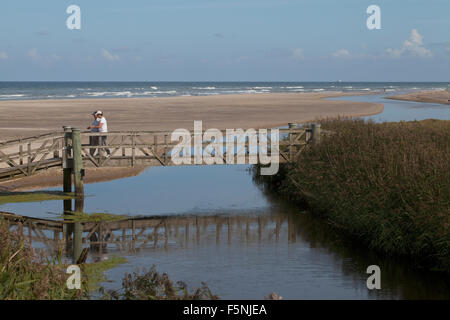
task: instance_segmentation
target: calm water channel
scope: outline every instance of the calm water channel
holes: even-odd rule
[[[135,229],[117,229],[108,245],[90,251],[88,260],[103,260],[114,255],[124,257],[129,261],[106,272],[108,281],[102,284],[107,288],[114,289],[120,287],[122,276],[143,267],[150,268],[154,263],[160,272],[167,272],[172,280],[184,280],[191,288],[200,286],[204,280],[211,289],[223,299],[261,299],[273,291],[287,299],[407,299],[439,298],[450,299],[450,288],[447,280],[436,274],[411,269],[407,262],[379,257],[355,244],[350,243],[325,223],[268,194],[254,181],[248,165],[230,166],[150,167],[138,176],[112,181],[85,185],[84,212],[105,212],[142,217],[142,221],[152,221],[152,227],[140,228],[138,223]],[[376,121],[419,120],[429,118],[450,119],[450,106],[404,102],[383,99],[380,95],[344,97],[348,100],[383,102],[386,106],[382,114],[370,117]],[[33,217],[59,219],[63,211],[63,204],[59,201],[46,201],[39,203],[22,203],[1,205],[0,210]],[[382,273],[382,290],[368,290],[366,286],[366,268],[373,264],[379,265]],[[132,242],[133,231],[139,241]]]

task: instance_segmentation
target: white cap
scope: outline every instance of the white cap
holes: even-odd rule
[[[95,113],[97,114],[103,114],[102,111],[101,112],[100,110]]]

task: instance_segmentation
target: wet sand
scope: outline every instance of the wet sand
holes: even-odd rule
[[[423,91],[412,93],[401,95],[386,97],[390,99],[409,101],[419,102],[432,103],[437,103],[450,105],[450,90],[432,90],[428,91]]]
[[[224,129],[229,128],[268,128],[287,125],[290,121],[299,123],[340,116],[345,117],[357,117],[376,114],[382,112],[383,104],[342,101],[329,101],[324,98],[355,95],[360,93],[334,93],[285,93],[183,97],[155,98],[89,99],[53,100],[30,100],[0,101],[0,141],[2,141],[51,132],[62,131],[62,125],[68,125],[85,130],[92,120],[91,113],[95,110],[102,110],[107,119],[109,131],[132,130],[156,130],[171,131],[178,128],[193,129],[193,120],[203,120],[203,129],[212,128]],[[55,169],[38,175],[0,183],[0,188],[4,191],[22,191],[60,186],[62,181],[62,170]],[[85,183],[105,181],[139,174],[145,168],[103,168],[99,169],[86,169]]]

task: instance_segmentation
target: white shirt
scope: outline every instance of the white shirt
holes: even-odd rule
[[[107,119],[106,121],[105,117],[102,117],[100,121],[100,123],[103,125],[101,126],[103,127],[99,128],[99,132],[106,132],[104,133],[108,132],[107,127]]]

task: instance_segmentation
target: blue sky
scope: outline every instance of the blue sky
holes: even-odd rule
[[[50,80],[181,81],[450,81],[450,0],[369,0],[122,0],[40,0],[2,0],[0,4],[0,81]],[[373,4],[380,6],[382,30],[368,30],[366,26],[367,7]],[[67,7],[74,4],[81,8],[81,30],[70,30],[66,28]]]

